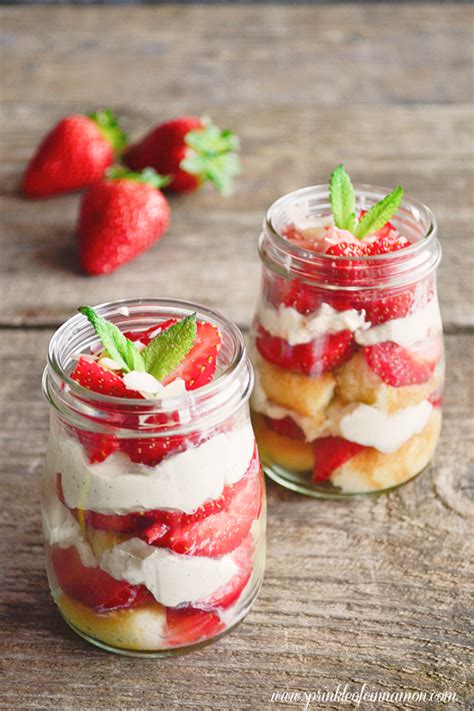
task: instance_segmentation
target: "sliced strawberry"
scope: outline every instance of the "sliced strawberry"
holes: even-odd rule
[[[125,581],[118,581],[97,567],[88,567],[83,565],[76,547],[62,548],[55,546],[51,550],[51,559],[58,583],[62,591],[77,601],[99,612],[103,612],[138,606],[144,602],[153,600],[153,597],[146,587],[139,585],[131,585]]]
[[[406,248],[412,244],[409,240],[395,233],[393,236],[388,236],[380,237],[372,243],[368,245],[368,253],[371,255],[381,255],[397,251]]]
[[[369,299],[363,302],[362,306],[366,312],[366,320],[375,325],[386,322],[393,319],[402,318],[410,313],[415,301],[415,290],[412,288],[408,288],[403,291],[395,294],[388,293],[373,299]]]
[[[197,322],[197,334],[196,339],[192,348],[178,367],[162,380],[165,385],[177,378],[181,378],[185,381],[187,390],[193,390],[208,384],[213,379],[217,365],[217,356],[221,347],[221,335],[219,330],[215,325],[208,322]]]
[[[175,435],[167,437],[164,432],[162,437],[140,438],[132,438],[120,441],[120,449],[126,453],[132,462],[144,464],[148,466],[153,467],[160,463],[168,456],[185,450],[191,442],[191,436]]]
[[[254,546],[252,536],[248,535],[241,545],[236,549],[232,555],[233,560],[238,566],[239,570],[227,583],[214,592],[211,596],[204,600],[194,603],[194,606],[203,609],[225,609],[229,607],[237,601],[250,578],[253,570],[253,562]]]
[[[132,331],[124,333],[125,337],[132,341],[139,341],[146,346],[155,336],[177,322],[177,319],[169,319],[167,320],[141,331]]]
[[[261,355],[270,362],[286,370],[315,376],[331,370],[339,366],[350,358],[355,346],[352,331],[346,330],[322,335],[308,343],[291,346],[284,339],[271,335],[264,329],[260,327],[257,335],[256,344]]]
[[[71,376],[74,380],[84,387],[95,392],[105,395],[126,398],[141,398],[140,394],[126,388],[121,378],[117,375],[105,369],[99,365],[97,361],[92,361],[84,356],[81,356]]]
[[[166,547],[177,553],[182,554],[216,557],[230,552],[240,545],[249,532],[252,523],[259,514],[262,500],[262,487],[259,475],[259,462],[256,448],[245,477],[233,485],[225,487],[222,496],[214,502],[209,502],[192,514],[181,514],[177,512],[162,512],[152,526],[144,531],[142,537],[150,544],[160,547]],[[163,527],[163,522],[167,527]]]
[[[363,349],[365,359],[370,368],[387,384],[393,387],[399,387],[425,383],[429,380],[433,372],[436,363],[431,360],[423,360],[394,342],[384,342]]]
[[[305,440],[305,435],[303,431],[292,418],[288,416],[280,419],[275,419],[265,416],[265,422],[269,429],[270,429],[277,433],[290,438],[298,440]]]
[[[224,630],[225,626],[218,615],[207,611],[194,609],[193,607],[187,607],[185,608],[166,608],[166,640],[168,645],[177,647],[190,645],[214,636]]]
[[[314,456],[313,481],[318,482],[327,480],[336,469],[366,448],[362,445],[337,437],[329,436],[315,439],[313,448]]]
[[[90,463],[97,463],[105,461],[110,455],[119,449],[119,441],[115,436],[102,433],[97,433],[85,430],[74,428],[74,432],[84,448]]]
[[[369,252],[368,253],[367,245],[361,241],[360,243],[344,242],[337,243],[327,249],[326,254],[333,256],[348,257],[360,257],[367,256]],[[351,266],[349,262],[347,266]]]

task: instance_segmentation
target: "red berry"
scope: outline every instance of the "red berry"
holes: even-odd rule
[[[75,369],[70,377],[84,387],[95,392],[105,395],[126,398],[140,398],[141,394],[126,388],[121,378],[117,375],[100,366],[98,362],[90,360],[86,356],[81,356]]]
[[[270,362],[284,369],[315,376],[331,370],[339,366],[351,357],[354,347],[354,340],[352,332],[347,330],[322,335],[308,343],[291,346],[284,339],[271,335],[264,329],[260,327],[257,335],[256,344],[261,355]]]
[[[116,580],[98,567],[88,567],[83,565],[76,547],[62,548],[55,546],[51,550],[51,560],[58,584],[62,591],[78,602],[99,612],[105,612],[113,610],[139,606],[145,602],[153,600],[151,593],[143,585],[132,585],[125,581]]]
[[[305,439],[305,435],[303,431],[290,416],[279,419],[275,419],[265,416],[265,422],[269,429],[274,431],[281,435],[294,439],[304,441]]]
[[[248,535],[238,548],[232,554],[232,558],[238,567],[238,572],[224,585],[218,589],[209,597],[204,600],[193,603],[197,607],[205,609],[225,609],[229,607],[237,601],[250,578],[253,571],[253,560],[254,546],[252,536]]]
[[[347,257],[360,257],[367,256],[369,252],[368,253],[367,245],[362,242],[358,243],[351,243],[341,242],[334,245],[327,249],[326,254],[334,256]]]
[[[316,439],[313,444],[314,460],[313,477],[313,481],[320,482],[328,479],[336,469],[356,455],[366,447],[339,437],[329,436]]]
[[[215,325],[208,322],[198,322],[196,323],[197,329],[197,335],[193,346],[181,363],[169,374],[162,380],[165,385],[179,377],[185,381],[187,390],[193,390],[201,387],[211,382],[215,374],[217,363],[217,357],[221,347],[222,340],[220,331]]]
[[[398,236],[392,237],[380,237],[375,241],[368,245],[368,253],[371,255],[381,255],[401,250],[411,245],[411,243],[406,238]]]
[[[425,383],[429,380],[433,372],[436,361],[420,359],[415,355],[394,342],[384,342],[363,349],[365,359],[370,368],[387,384],[393,387],[399,387]]]
[[[126,151],[125,160],[132,169],[139,170],[149,166],[171,179],[167,188],[176,192],[187,192],[197,190],[204,181],[212,181],[218,189],[223,190],[229,187],[231,179],[239,171],[235,152],[238,148],[238,141],[230,131],[221,131],[213,123],[194,116],[185,116],[168,121],[157,126],[143,138]]]
[[[143,533],[143,537],[149,544],[168,548],[180,554],[207,556],[219,556],[230,552],[240,545],[249,532],[251,524],[259,514],[261,506],[262,488],[259,472],[259,462],[256,448],[252,460],[244,477],[234,485],[225,487],[221,497],[214,501],[208,502],[196,512],[192,514],[182,514],[178,512],[155,512],[158,521]],[[163,523],[169,528],[164,530]]]
[[[114,161],[115,155],[123,146],[127,138],[120,129],[111,111],[101,111],[89,116],[79,115],[68,116],[60,121],[42,141],[26,169],[22,183],[22,191],[29,197],[42,197],[75,190],[88,186],[101,179],[107,169]]]
[[[135,174],[124,174],[124,177],[104,180],[92,186],[82,199],[78,223],[79,252],[82,267],[88,274],[95,275],[110,273],[139,255],[162,237],[168,226],[171,212],[169,204],[164,195],[152,184],[140,181],[148,178]]]
[[[202,610],[198,610],[192,607],[186,607],[184,608],[166,608],[166,641],[168,645],[177,647],[182,646],[186,646],[212,637],[224,630],[225,626],[218,615],[212,612]]]

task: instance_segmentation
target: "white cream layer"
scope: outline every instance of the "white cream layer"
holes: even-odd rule
[[[329,304],[323,303],[317,311],[305,316],[292,307],[287,307],[282,304],[276,309],[269,307],[260,307],[258,314],[259,320],[264,329],[272,335],[286,340],[290,346],[307,343],[321,335],[346,330],[353,332],[368,326],[365,320],[365,312],[352,309],[344,311],[338,311],[332,308]]]
[[[207,598],[228,582],[238,571],[238,567],[230,554],[217,558],[178,555],[168,550],[154,547],[137,538],[132,538],[104,552],[99,566],[117,580],[125,580],[132,584],[145,585],[158,602],[166,606],[174,607],[180,604],[196,602]]]
[[[354,404],[345,408],[339,421],[339,429],[341,436],[350,441],[366,446],[375,448],[379,451],[386,454],[394,452],[414,435],[420,433],[427,424],[432,408],[431,403],[426,400],[418,404],[411,406],[389,415],[384,412],[366,404]]]
[[[437,299],[432,299],[427,305],[402,318],[394,319],[375,326],[365,319],[365,311],[352,309],[343,311],[337,311],[324,302],[317,311],[307,315],[300,314],[296,309],[282,305],[277,309],[260,306],[258,315],[259,320],[264,329],[272,335],[286,340],[290,346],[307,343],[322,335],[350,329],[355,335],[355,340],[359,345],[366,346],[388,341],[392,341],[404,347],[409,347],[424,339],[429,332],[439,332],[442,328],[441,317]]]
[[[405,317],[391,320],[367,329],[358,329],[355,333],[355,341],[362,346],[368,346],[388,341],[394,342],[405,348],[407,348],[424,339],[430,331],[440,332],[442,328],[441,316],[437,300],[433,298],[428,304]]]
[[[116,452],[100,463],[90,464],[81,443],[56,427],[52,429],[48,450],[47,463],[48,471],[61,473],[64,498],[68,507],[86,509],[105,514],[117,514],[154,509],[177,509],[189,514],[210,499],[218,498],[226,485],[234,484],[244,476],[252,457],[254,448],[254,433],[249,423],[244,427],[230,432],[220,433],[200,445],[169,457],[155,467],[131,462],[125,453]]]

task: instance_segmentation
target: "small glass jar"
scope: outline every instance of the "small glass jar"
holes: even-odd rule
[[[430,463],[439,437],[444,369],[442,327],[437,297],[435,271],[442,257],[433,214],[425,205],[406,197],[391,224],[413,244],[396,252],[368,257],[336,257],[305,248],[286,239],[292,230],[321,230],[331,222],[328,186],[314,186],[292,192],[276,201],[267,212],[259,245],[263,274],[260,296],[250,336],[250,352],[256,374],[256,383],[250,404],[264,471],[273,479],[290,489],[316,497],[338,498],[390,490],[417,476]],[[357,210],[368,209],[390,191],[384,188],[361,185],[355,187]]]
[[[166,321],[196,312],[198,321],[210,322],[220,329],[222,340],[215,379],[203,387],[161,400],[116,398],[87,390],[70,377],[79,355],[97,351],[98,339],[86,318],[79,314],[68,320],[51,338],[42,389],[50,405],[51,427],[42,490],[42,511],[50,589],[63,617],[74,630],[89,641],[109,651],[138,656],[164,656],[191,649],[219,637],[245,617],[256,597],[263,577],[265,548],[265,507],[263,479],[247,404],[254,378],[239,329],[220,315],[192,303],[155,299],[114,302],[97,307],[97,311],[125,332],[140,332]]]

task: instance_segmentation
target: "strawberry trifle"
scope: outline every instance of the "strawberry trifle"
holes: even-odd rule
[[[331,175],[329,186],[309,187],[290,193],[273,204],[267,214],[259,249],[263,265],[262,289],[252,329],[250,349],[257,377],[251,403],[256,434],[264,469],[270,476],[287,487],[314,496],[343,497],[392,489],[419,474],[430,463],[439,437],[444,366],[442,328],[436,290],[435,271],[441,256],[434,217],[428,208],[415,200],[404,198],[401,186],[390,191],[365,185],[354,188],[342,164]]]
[[[42,511],[49,581],[54,598],[65,620],[82,636],[105,649],[131,655],[161,656],[202,644],[229,630],[249,612],[263,578],[265,522],[264,487],[247,404],[254,379],[239,330],[218,314],[184,302],[152,299],[106,304],[96,308],[84,307],[58,330],[51,340],[43,386],[51,411],[51,428],[42,489]]]

